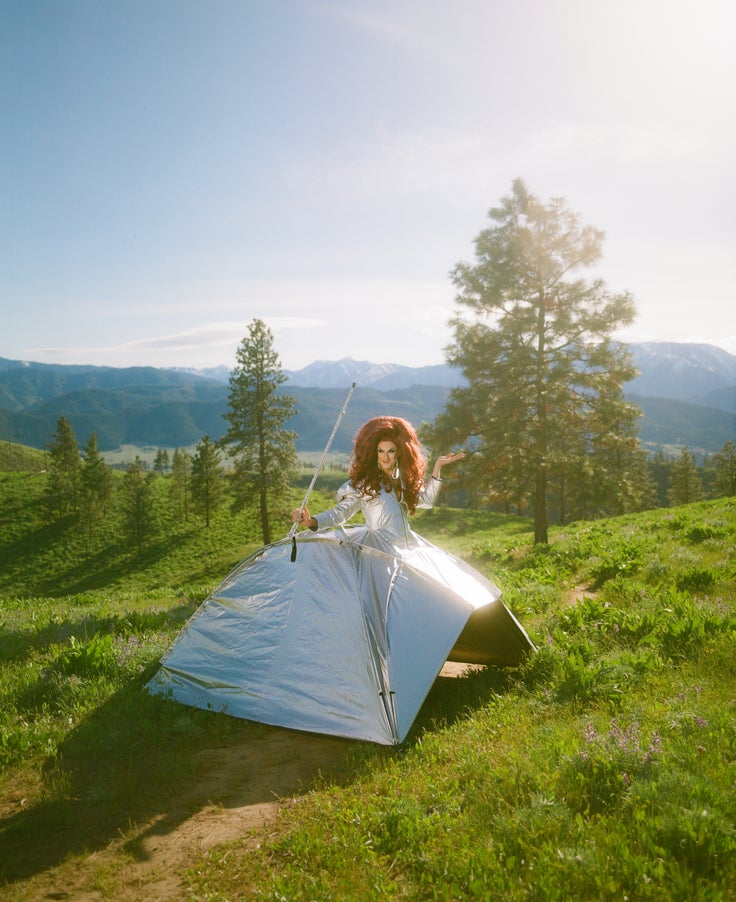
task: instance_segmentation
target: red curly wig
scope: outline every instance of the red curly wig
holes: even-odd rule
[[[411,514],[415,512],[419,494],[423,487],[426,462],[416,432],[409,422],[399,417],[383,416],[370,419],[355,434],[353,451],[349,473],[352,484],[357,489],[370,497],[376,497],[380,492],[382,486],[391,489],[377,463],[377,447],[381,441],[392,441],[397,447],[403,497]]]

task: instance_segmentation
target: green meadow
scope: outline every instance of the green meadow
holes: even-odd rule
[[[15,900],[50,898],[232,900],[571,900],[736,900],[736,498],[553,527],[549,546],[534,546],[530,520],[492,513],[443,508],[417,514],[413,527],[425,537],[468,561],[504,588],[504,598],[534,640],[538,650],[519,669],[476,668],[452,680],[438,677],[407,740],[398,748],[314,737],[188,708],[147,694],[143,688],[169,643],[215,584],[259,543],[252,516],[219,511],[209,530],[198,520],[166,520],[140,554],[126,545],[112,516],[90,534],[43,517],[43,472],[0,472],[0,898]],[[142,869],[152,838],[171,841],[205,805],[194,791],[211,777],[214,761],[239,760],[244,768],[286,735],[306,751],[297,779],[280,779],[278,758],[261,755],[260,764],[270,767],[269,792],[242,791],[239,800],[271,805],[268,817]],[[235,805],[226,786],[213,783],[202,789],[214,832]],[[326,471],[309,506],[327,506],[342,473]],[[318,748],[329,752],[312,767],[305,759]],[[157,476],[163,511],[166,480]],[[294,507],[305,492],[302,484],[294,489]]]

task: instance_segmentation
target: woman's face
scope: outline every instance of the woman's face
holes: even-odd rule
[[[377,450],[377,461],[379,469],[388,474],[392,472],[398,460],[398,450],[396,444],[392,441],[388,440],[384,440],[378,443]]]

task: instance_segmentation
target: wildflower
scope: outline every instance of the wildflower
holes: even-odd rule
[[[633,722],[623,731],[614,718],[610,732],[610,739],[618,748],[622,752],[626,753],[639,751],[639,740],[638,736],[639,730],[639,723]]]
[[[642,759],[642,766],[646,766],[652,758],[660,752],[662,743],[661,738],[657,732],[653,734],[648,748]]]
[[[583,733],[583,736],[586,742],[587,743],[591,743],[596,741],[598,737],[596,730],[592,723],[588,722]]]

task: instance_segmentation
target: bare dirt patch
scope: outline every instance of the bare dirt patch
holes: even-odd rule
[[[593,597],[597,594],[590,584],[584,583],[572,587],[564,594],[562,600],[563,606],[571,606],[577,604],[585,597]]]
[[[205,749],[196,755],[200,778],[171,801],[164,812],[144,824],[130,824],[125,833],[92,854],[77,855],[24,881],[0,888],[0,898],[21,900],[72,899],[84,902],[113,898],[124,902],[148,898],[171,902],[186,898],[183,879],[191,863],[214,846],[245,837],[275,820],[281,807],[290,804],[295,794],[303,792],[322,774],[326,776],[339,770],[354,744],[347,740],[264,726],[258,734],[233,747]],[[23,803],[18,786],[8,804],[16,808]]]

